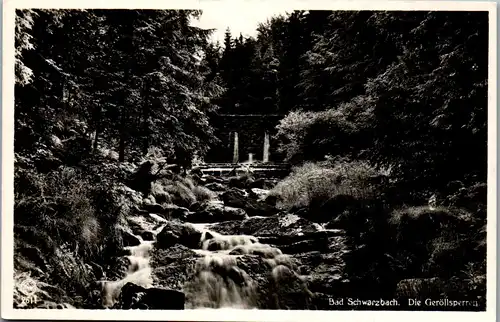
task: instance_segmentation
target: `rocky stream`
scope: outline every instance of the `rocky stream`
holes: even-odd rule
[[[97,308],[120,309],[190,309],[213,308],[276,309],[328,309],[328,298],[344,292],[349,282],[344,273],[345,265],[344,257],[349,253],[344,230],[328,229],[323,225],[309,221],[294,214],[279,211],[268,196],[269,189],[278,181],[269,178],[257,180],[253,187],[237,188],[230,178],[204,175],[200,177],[201,184],[216,192],[217,198],[188,208],[147,203],[137,209],[136,214],[128,218],[128,231],[124,232],[124,243],[123,256],[117,261],[116,270],[120,272],[115,280],[101,280],[95,283],[92,292]],[[139,193],[130,189],[128,193],[140,200]]]

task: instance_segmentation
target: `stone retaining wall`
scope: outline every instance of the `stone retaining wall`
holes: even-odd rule
[[[268,132],[270,139],[269,162],[283,162],[283,156],[276,151],[276,140],[273,138],[276,133],[276,126],[284,116],[282,115],[219,115],[210,119],[216,130],[215,133],[220,142],[217,146],[213,146],[205,158],[205,162],[227,162],[229,163],[233,161],[234,133],[238,132],[239,150],[239,162],[244,162],[248,160],[249,153],[253,153],[253,161],[262,161],[263,159],[265,133]]]

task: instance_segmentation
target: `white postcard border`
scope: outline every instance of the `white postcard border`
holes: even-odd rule
[[[251,0],[208,0],[204,1],[174,0],[166,1],[144,0],[139,1],[123,0],[88,0],[84,1],[64,0],[3,0],[3,64],[2,149],[2,238],[1,307],[2,318],[8,319],[91,320],[148,320],[205,321],[358,321],[442,321],[446,319],[453,321],[494,321],[496,317],[496,301],[497,207],[496,203],[497,187],[497,4],[492,2],[426,1],[337,1],[317,0],[311,1]],[[48,310],[44,309],[16,310],[12,309],[13,297],[13,208],[14,193],[13,189],[14,79],[14,49],[15,9],[30,8],[96,8],[193,9],[219,8],[230,12],[234,6],[262,6],[268,8],[272,6],[283,11],[316,9],[339,10],[391,10],[488,11],[490,19],[489,32],[488,147],[487,258],[487,312],[440,312],[378,311],[308,311],[261,310],[209,309],[174,311],[104,310]]]

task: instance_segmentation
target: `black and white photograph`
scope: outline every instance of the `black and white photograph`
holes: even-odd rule
[[[12,23],[3,44],[12,65],[4,65],[2,220],[2,317],[88,317],[145,318],[152,310],[161,318],[226,321],[225,309],[240,313],[238,320],[257,320],[260,312],[274,322],[281,311],[289,319],[316,311],[331,320],[357,310],[374,319],[380,312],[475,312],[465,318],[477,321],[495,316],[496,199],[496,53],[496,3],[440,4],[377,6],[334,7],[330,5],[273,6],[271,1],[201,1],[170,9],[167,2],[143,7],[139,1],[118,8],[103,1],[94,7],[50,6],[39,4],[6,8]]]

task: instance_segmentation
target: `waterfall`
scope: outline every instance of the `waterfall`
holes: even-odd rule
[[[214,308],[231,308],[250,309],[258,307],[258,286],[255,280],[244,270],[240,266],[245,255],[256,255],[263,258],[269,269],[269,276],[274,282],[279,282],[280,276],[280,270],[290,270],[293,265],[293,261],[288,255],[284,255],[281,250],[267,244],[261,244],[257,237],[246,235],[224,235],[202,228],[201,249],[193,250],[204,257],[199,258],[195,268],[196,272],[194,278],[183,287],[188,299],[186,305],[189,309]]]
[[[129,263],[128,270],[124,278],[116,281],[100,281],[102,288],[101,298],[103,308],[110,308],[117,302],[123,286],[129,282],[149,289],[153,284],[153,280],[151,275],[152,269],[149,264],[149,254],[153,247],[154,241],[144,241],[141,236],[134,236],[140,240],[140,244],[136,246],[130,246],[123,248],[130,254],[126,257]],[[154,214],[150,214],[150,217],[160,223],[161,223],[160,227],[153,229],[151,227],[147,227],[148,224],[144,217],[137,217],[133,218],[138,225],[151,232],[156,236],[163,228],[165,219]]]
[[[249,163],[253,163],[253,153],[249,153],[249,157],[248,161]]]
[[[238,138],[238,133],[236,132],[234,132],[234,142],[233,159],[233,163],[238,163],[239,155]]]
[[[269,135],[266,131],[265,133],[264,142],[263,163],[264,162],[269,162]]]

